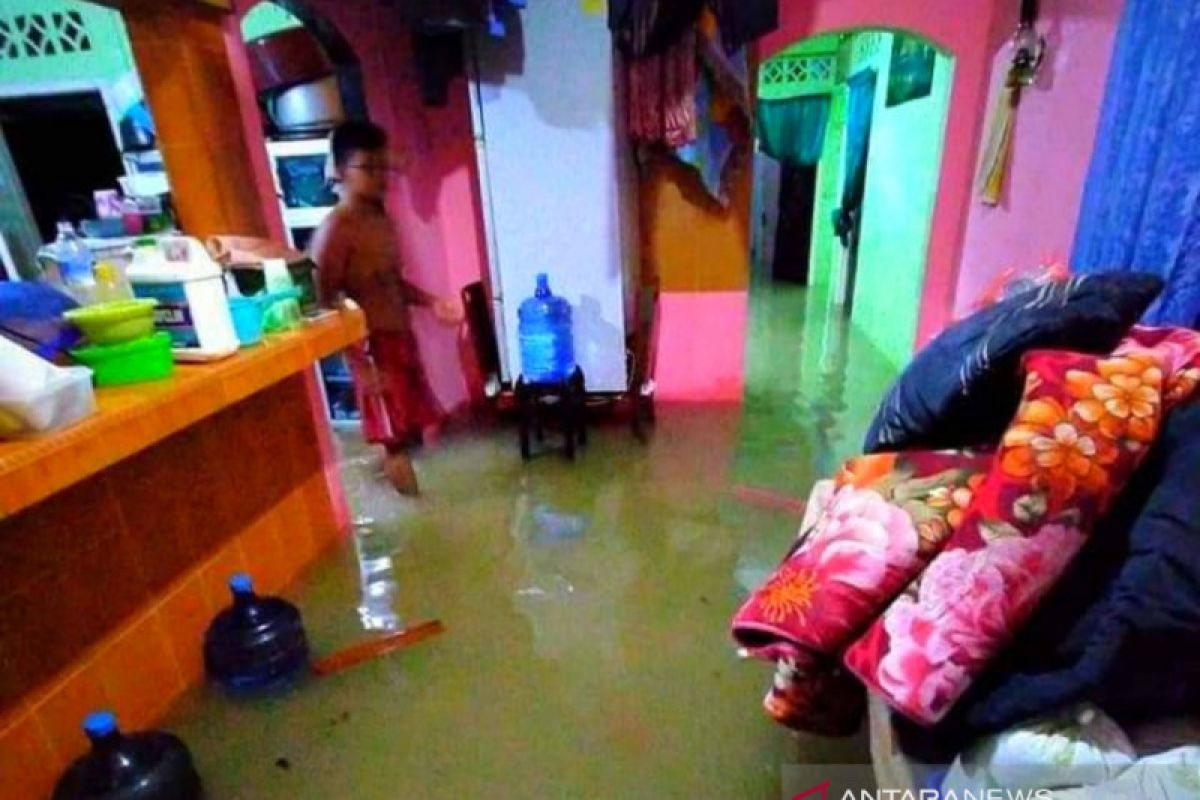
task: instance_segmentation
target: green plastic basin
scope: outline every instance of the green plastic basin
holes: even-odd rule
[[[115,345],[94,345],[70,351],[73,358],[92,369],[96,387],[109,387],[165,379],[173,373],[174,363],[172,357],[170,334],[159,331],[153,335]]]
[[[78,327],[92,344],[107,345],[128,342],[149,336],[154,330],[154,311],[157,301],[150,299],[135,299],[98,304],[69,310],[63,313],[64,319]]]

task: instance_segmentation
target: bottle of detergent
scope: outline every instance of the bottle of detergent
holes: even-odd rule
[[[286,684],[308,665],[309,649],[300,613],[294,605],[280,598],[255,594],[251,578],[244,574],[235,574],[229,582],[234,602],[216,616],[206,632],[204,643],[204,659],[208,676],[227,689],[236,693],[248,693]]]
[[[534,295],[523,302],[519,309],[519,334],[522,375],[528,383],[556,383],[566,380],[575,369],[575,359],[572,326],[572,309],[569,302],[551,292],[547,273],[537,275],[537,285]]]
[[[120,731],[115,716],[106,710],[87,715],[82,726],[91,743],[91,750],[72,764],[58,780],[51,800],[202,800],[202,785],[189,751],[182,741],[168,733],[152,731],[127,734]]]

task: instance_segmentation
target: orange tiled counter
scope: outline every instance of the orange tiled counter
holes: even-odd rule
[[[82,714],[96,706],[112,707],[130,728],[152,723],[184,688],[201,678],[200,642],[205,625],[226,599],[225,578],[249,567],[265,591],[279,590],[340,534],[322,452],[328,435],[315,413],[310,388],[313,362],[364,337],[361,313],[334,314],[214,365],[179,367],[170,381],[98,391],[99,413],[62,433],[28,441],[0,443],[0,797],[45,797],[58,770],[86,746],[78,725]]]

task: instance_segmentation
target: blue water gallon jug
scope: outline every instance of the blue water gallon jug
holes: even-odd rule
[[[72,764],[59,779],[52,796],[53,800],[186,800],[200,800],[202,793],[201,779],[195,769],[190,752],[180,739],[168,733],[153,731],[126,734],[120,731],[115,716],[107,710],[91,714],[85,719],[83,728],[91,743],[91,750]]]
[[[233,603],[215,617],[206,632],[204,644],[204,659],[208,676],[227,689],[240,693],[276,687],[286,683],[307,667],[309,656],[309,648],[300,613],[294,605],[280,598],[256,595],[249,575],[237,574],[228,581],[233,597]]]
[[[523,302],[519,309],[519,334],[522,375],[528,383],[551,383],[566,380],[575,368],[575,359],[572,326],[572,310],[568,301],[551,293],[547,274],[543,273],[537,276],[537,287],[534,295]]]

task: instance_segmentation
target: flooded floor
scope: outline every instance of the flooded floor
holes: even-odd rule
[[[190,743],[213,800],[291,798],[776,798],[788,762],[855,763],[869,760],[864,737],[841,741],[794,736],[769,722],[758,705],[770,679],[767,664],[737,660],[727,634],[729,618],[747,592],[774,566],[795,531],[795,512],[768,502],[746,502],[744,488],[803,498],[816,473],[856,449],[889,371],[850,331],[822,337],[807,330],[810,301],[803,292],[772,291],[755,297],[746,407],[664,407],[652,442],[640,445],[620,423],[598,425],[589,448],[574,465],[553,454],[522,465],[512,430],[456,436],[418,461],[426,497],[418,502],[400,500],[381,483],[374,458],[350,437],[343,437],[344,469],[356,513],[374,519],[365,536],[376,608],[391,606],[407,624],[438,617],[448,629],[442,636],[335,676],[309,679],[289,695],[236,703],[207,688],[190,693],[165,724]],[[314,650],[322,655],[365,638],[359,547],[350,543],[315,566],[288,594],[303,610]],[[825,356],[810,351],[831,344]]]

